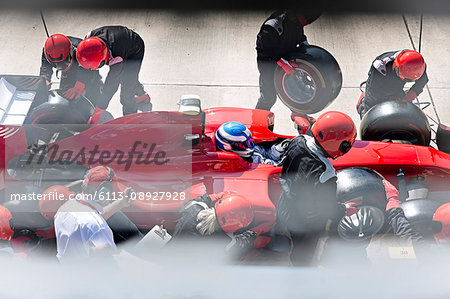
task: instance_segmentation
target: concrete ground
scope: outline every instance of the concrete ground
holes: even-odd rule
[[[50,34],[57,33],[83,37],[92,29],[100,26],[118,24],[127,26],[138,32],[146,42],[146,51],[140,76],[141,81],[152,98],[154,110],[176,110],[179,97],[183,94],[198,94],[202,98],[202,107],[233,106],[253,108],[259,95],[256,62],[255,39],[260,26],[270,11],[201,11],[194,15],[168,10],[43,10],[44,15]],[[351,14],[325,15],[304,29],[309,42],[324,48],[334,55],[341,67],[344,81],[342,90],[337,98],[326,110],[338,110],[349,114],[359,126],[359,118],[355,110],[355,104],[360,96],[359,84],[366,79],[368,70],[374,57],[385,51],[407,48],[419,49],[420,29],[420,15],[382,14]],[[0,73],[5,74],[38,74],[42,47],[46,37],[39,11],[15,10],[1,10],[0,18]],[[420,49],[426,59],[429,78],[429,94],[426,89],[419,97],[421,101],[429,101],[431,95],[443,123],[450,124],[450,102],[446,100],[450,95],[450,76],[446,74],[450,66],[450,41],[447,37],[450,27],[450,15],[424,15]],[[295,134],[289,111],[280,100],[272,109],[276,116],[275,132]],[[122,114],[117,92],[108,108],[116,117]],[[104,67],[100,72],[105,76],[108,68]],[[56,87],[58,81],[55,76],[52,81]]]

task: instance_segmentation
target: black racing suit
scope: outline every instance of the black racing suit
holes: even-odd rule
[[[123,106],[123,115],[137,113],[137,104],[134,98],[135,95],[143,95],[145,92],[142,85],[139,81],[138,78],[145,50],[144,42],[140,36],[134,31],[123,26],[104,26],[91,31],[88,37],[97,37],[103,40],[110,50],[110,58],[109,63],[110,69],[106,78],[99,104],[99,108],[106,109],[110,101],[120,85],[121,85],[120,101]],[[114,63],[113,65],[112,59],[122,60],[122,62]]]
[[[287,139],[279,143],[274,144],[269,147],[266,147],[260,144],[256,145],[253,153],[251,157],[251,163],[256,163],[278,165],[281,163],[284,152],[288,145],[291,139]]]
[[[368,73],[368,78],[366,82],[365,96],[360,105],[358,111],[361,117],[373,106],[382,102],[392,100],[401,100],[405,95],[404,88],[406,81],[401,80],[396,74],[393,69],[394,60],[401,51],[390,51],[377,56],[373,62]],[[422,92],[424,87],[428,81],[426,70],[425,70],[422,76],[414,82],[415,83],[410,90],[414,91],[417,96]]]
[[[71,67],[66,72],[61,72],[60,89],[66,91],[74,86],[77,81],[84,83],[86,92],[85,97],[89,99],[96,107],[100,96],[102,84],[100,75],[98,71],[87,70],[80,66],[76,60],[76,49],[81,40],[80,38],[69,36],[68,37],[74,47],[74,52],[73,57],[74,61]],[[54,65],[47,60],[43,50],[42,55],[40,71],[40,76],[44,77],[50,83],[52,78]]]
[[[334,168],[315,144],[312,137],[299,135],[290,142],[285,153],[280,179],[280,184],[282,188],[282,194],[277,206],[277,221],[276,230],[280,233],[287,230],[291,236],[293,244],[291,259],[293,265],[300,266],[310,265],[319,239],[329,229],[335,232],[337,223],[345,213],[345,208],[336,199],[336,177]]]
[[[233,259],[240,259],[253,248],[254,242],[257,237],[255,233],[244,228],[233,234],[234,236],[235,242],[231,242],[231,236],[226,234],[220,227],[212,235],[204,235],[200,234],[196,227],[198,223],[197,216],[201,210],[214,206],[208,194],[205,194],[189,201],[184,204],[180,212],[180,218],[176,225],[172,238],[170,242],[172,248],[178,244],[186,244],[185,241],[190,241],[197,246],[208,246],[208,248],[204,248],[204,252],[208,252],[214,247],[218,253],[226,254]]]
[[[256,44],[257,56],[257,65],[260,75],[259,79],[260,95],[255,109],[270,110],[276,101],[276,92],[274,82],[274,72],[277,65],[277,60],[299,48],[298,46],[307,41],[304,32],[303,27],[297,19],[295,13],[290,10],[277,10],[263,23],[257,36]]]

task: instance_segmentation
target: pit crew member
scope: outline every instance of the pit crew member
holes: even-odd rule
[[[294,266],[310,266],[313,259],[313,255],[320,236],[331,230],[346,213],[346,208],[337,202],[336,195],[336,174],[333,166],[328,158],[335,159],[345,154],[351,149],[356,137],[356,128],[351,118],[346,114],[335,111],[329,111],[318,117],[311,130],[314,137],[303,135],[298,136],[290,142],[285,152],[280,179],[282,194],[280,200],[277,204],[277,217],[276,230],[279,235],[287,231],[291,236],[293,247],[291,255],[291,261]]]
[[[11,212],[4,206],[0,206],[0,258],[8,258],[14,256],[14,252],[11,245],[11,240],[14,234],[12,219],[13,219]]]
[[[423,90],[428,81],[426,70],[426,65],[423,56],[419,53],[413,50],[402,50],[398,51],[392,51],[384,53],[375,58],[368,73],[368,78],[366,82],[365,93],[360,99],[357,104],[357,110],[361,118],[370,108],[379,103],[391,100],[402,100],[412,102]],[[415,82],[406,94],[403,89],[407,82]]]
[[[87,260],[93,255],[109,259],[116,249],[112,230],[108,224],[107,220],[122,209],[131,206],[131,196],[127,196],[121,200],[117,200],[107,205],[108,201],[104,200],[97,200],[101,192],[111,192],[108,189],[112,184],[114,177],[113,171],[109,167],[100,166],[87,170],[82,186],[83,197],[75,200],[68,201],[59,208],[54,218],[54,222],[57,245],[57,256],[61,263],[69,263]],[[130,188],[125,188],[119,183],[115,183],[117,187],[123,188],[122,191],[129,194]]]
[[[85,39],[79,44],[77,54],[77,59],[82,67],[89,70],[96,70],[105,65],[110,67],[102,92],[98,105],[101,109],[106,109],[110,101],[120,85],[121,86],[120,101],[123,107],[123,115],[136,113],[139,105],[140,110],[144,110],[141,106],[146,106],[145,111],[151,111],[151,106],[150,97],[144,90],[143,86],[138,79],[141,66],[144,55],[145,48],[143,39],[134,31],[124,26],[104,26],[91,31]]]
[[[270,237],[265,236],[271,229],[275,219],[275,208],[273,208],[272,215],[257,216],[249,200],[241,195],[229,192],[221,192],[223,193],[199,196],[185,203],[180,212],[180,219],[177,223],[171,241],[172,245],[182,240],[191,240],[195,238],[196,242],[207,239],[212,240],[222,239],[227,253],[234,258],[241,259],[254,248],[261,248],[267,245],[270,241]]]
[[[290,139],[283,140],[281,143],[274,144],[269,147],[265,147],[261,145],[255,145],[251,133],[246,126],[241,123],[232,121],[223,124],[215,131],[215,143],[217,148],[223,151],[234,152],[248,162],[278,165],[281,161],[283,153],[288,144]]]
[[[276,92],[274,84],[274,72],[277,65],[277,61],[285,55],[302,47],[308,45],[306,36],[305,36],[303,27],[315,21],[322,14],[322,9],[318,4],[317,6],[301,10],[278,10],[274,12],[266,19],[261,27],[256,39],[257,65],[260,74],[259,79],[260,95],[255,109],[270,110],[276,101]]]
[[[60,89],[64,92],[64,96],[69,99],[77,99],[81,96],[85,96],[96,105],[100,95],[102,83],[100,73],[95,70],[86,70],[78,64],[76,57],[77,47],[81,41],[80,38],[58,34],[53,34],[45,42],[42,54],[42,59],[40,70],[40,76],[45,78],[49,87],[53,73],[53,68],[57,69],[57,74],[61,71]]]

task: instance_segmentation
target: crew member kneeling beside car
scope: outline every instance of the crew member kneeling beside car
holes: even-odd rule
[[[114,182],[114,173],[110,167],[99,166],[88,170],[85,175],[82,185],[82,197],[67,201],[59,207],[54,217],[54,223],[57,245],[57,256],[61,263],[71,263],[86,260],[93,255],[109,258],[116,250],[116,245],[112,229],[107,221],[123,209],[131,205],[131,198],[130,194],[133,190],[124,186],[118,182]],[[109,202],[105,200],[98,200],[98,195],[102,192],[112,192],[115,186],[124,192],[125,198],[106,205]]]
[[[366,82],[365,94],[359,100],[356,107],[361,119],[371,107],[384,101],[397,100],[402,100],[412,102],[423,90],[428,81],[426,70],[426,65],[424,59],[420,53],[412,50],[402,50],[400,51],[393,51],[384,53],[375,58],[368,73],[368,78]],[[415,82],[413,85],[406,94],[403,89],[407,82]]]
[[[173,246],[181,241],[194,241],[195,245],[202,241],[218,241],[222,240],[224,250],[223,253],[230,256],[234,259],[240,260],[254,248],[261,248],[267,245],[270,241],[270,237],[264,235],[271,230],[275,216],[275,208],[273,208],[273,215],[270,215],[265,219],[255,215],[254,209],[248,199],[243,196],[229,192],[224,192],[216,194],[199,196],[185,203],[180,212],[180,218],[176,225],[172,239],[169,244]]]

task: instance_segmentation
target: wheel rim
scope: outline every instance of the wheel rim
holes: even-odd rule
[[[301,104],[306,104],[310,102],[314,99],[316,92],[316,83],[313,78],[309,73],[304,70],[297,69],[297,71],[291,74],[284,74],[282,81],[282,85],[284,92],[290,100],[296,103]]]
[[[360,241],[367,240],[380,231],[384,224],[384,214],[379,208],[371,206],[360,206],[358,212],[350,216],[346,216],[339,221],[338,232],[339,236],[343,239],[347,241]]]

